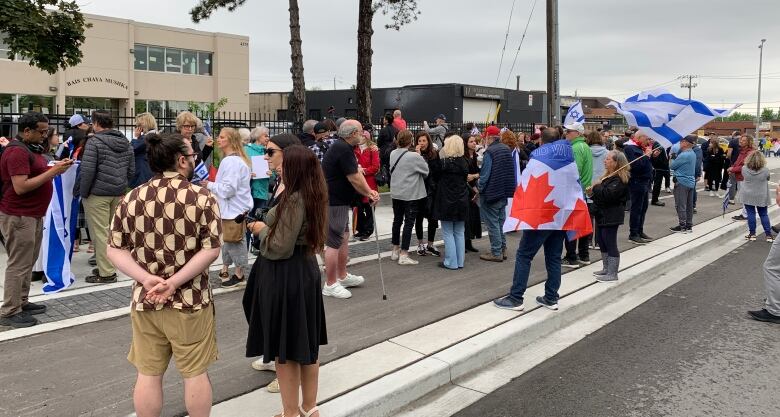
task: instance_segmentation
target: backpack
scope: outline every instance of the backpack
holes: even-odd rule
[[[0,146],[0,163],[2,160],[3,154],[8,148],[15,147],[22,147],[28,152],[29,160],[31,167],[35,161],[35,156],[25,144],[18,140],[14,139],[9,142],[7,146],[4,147]],[[2,199],[4,194],[3,185],[2,181],[0,181],[0,202]]]

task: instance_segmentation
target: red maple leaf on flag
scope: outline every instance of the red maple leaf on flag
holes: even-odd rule
[[[554,217],[560,209],[555,205],[553,201],[545,201],[554,188],[549,183],[548,175],[550,173],[546,172],[538,177],[531,176],[525,189],[522,184],[517,187],[513,199],[513,203],[511,211],[511,216],[527,224],[534,229],[538,228],[542,224],[548,223],[554,221]]]

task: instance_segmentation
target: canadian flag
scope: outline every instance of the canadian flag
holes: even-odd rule
[[[523,172],[513,198],[510,216],[517,220],[516,230],[567,230],[569,241],[592,234],[592,225],[587,205],[579,179],[579,175],[570,143],[564,139],[552,143],[544,145],[533,151],[526,168]]]

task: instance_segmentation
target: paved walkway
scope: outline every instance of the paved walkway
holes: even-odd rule
[[[125,315],[117,318],[50,332],[32,337],[0,342],[0,355],[7,359],[0,380],[0,414],[12,416],[30,416],[35,415],[68,416],[90,413],[94,415],[126,415],[132,411],[131,392],[135,371],[125,359],[130,337],[129,320]],[[476,254],[468,254],[465,270],[455,272],[443,271],[435,266],[440,259],[426,256],[417,267],[403,267],[388,262],[383,265],[389,300],[382,302],[376,262],[368,262],[355,265],[350,271],[367,277],[366,285],[353,291],[354,297],[349,300],[325,299],[330,344],[321,348],[321,359],[325,363],[473,307],[504,294],[508,289],[514,264],[513,260],[498,264],[479,261]],[[210,370],[216,403],[256,389],[268,383],[274,374],[252,370],[244,353],[246,326],[240,304],[241,291],[216,296],[220,359]],[[657,237],[669,234],[668,226],[675,224],[674,207],[651,207],[648,216],[647,232]],[[173,371],[166,376],[166,403],[164,415],[177,415],[183,413],[181,378]],[[720,200],[701,195],[695,223],[721,215]],[[529,286],[544,280],[543,264],[535,262]],[[633,246],[626,240],[627,232],[620,232],[620,245],[623,250]],[[516,248],[519,234],[509,234],[509,248]],[[484,250],[488,245],[484,237],[475,245]]]

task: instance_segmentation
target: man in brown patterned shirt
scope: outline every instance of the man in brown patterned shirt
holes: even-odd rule
[[[157,176],[127,194],[118,206],[112,222],[108,256],[117,269],[134,279],[131,317],[133,336],[128,360],[136,366],[138,374],[134,392],[135,409],[138,416],[159,416],[162,408],[162,379],[172,356],[184,380],[186,408],[190,416],[209,416],[213,394],[207,373],[207,367],[217,359],[217,351],[213,299],[208,276],[208,266],[219,256],[222,236],[220,214],[216,200],[207,189],[190,183],[194,168],[195,155],[189,142],[179,134],[161,135],[153,133],[146,135],[148,163]]]

